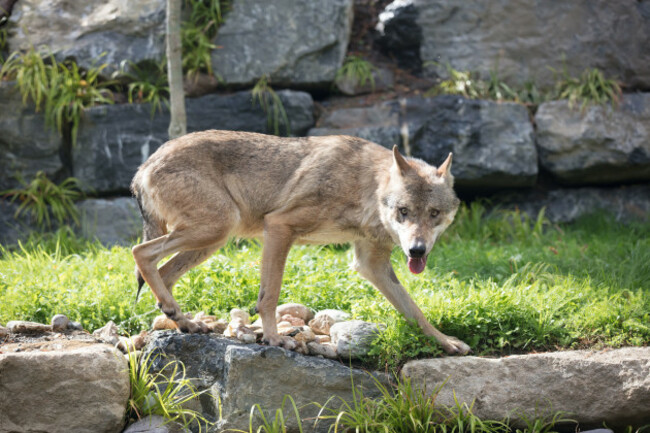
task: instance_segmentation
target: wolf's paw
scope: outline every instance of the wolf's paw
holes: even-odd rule
[[[447,354],[454,355],[465,355],[471,352],[471,348],[467,344],[460,340],[454,337],[450,337],[448,336],[446,340],[442,345],[443,348]]]

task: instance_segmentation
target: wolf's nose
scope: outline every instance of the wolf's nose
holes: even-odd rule
[[[409,250],[409,256],[412,258],[419,258],[423,257],[426,251],[426,249],[424,245],[418,244],[419,245],[412,246]]]

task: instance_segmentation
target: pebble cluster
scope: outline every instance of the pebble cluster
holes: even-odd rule
[[[320,356],[331,359],[342,358],[358,358],[367,354],[379,330],[376,324],[350,319],[350,315],[342,311],[329,309],[320,311],[315,314],[303,304],[289,303],[278,306],[276,313],[278,333],[284,337],[283,347],[305,355]],[[263,329],[261,318],[251,323],[250,315],[244,310],[236,308],[230,311],[230,322],[201,312],[195,314],[187,313],[189,319],[204,322],[210,331],[239,341],[246,344],[262,343]],[[54,332],[84,331],[82,325],[71,321],[64,315],[58,314],[53,317],[50,325],[24,321],[10,321],[6,328],[0,325],[0,339],[12,334],[21,335],[35,335]],[[141,350],[147,344],[149,334],[146,330],[137,335],[128,337],[120,335],[117,325],[110,320],[105,326],[92,332],[92,336],[98,340],[116,347],[125,353]],[[161,314],[153,320],[152,327],[153,331],[160,330],[177,329],[176,323]]]

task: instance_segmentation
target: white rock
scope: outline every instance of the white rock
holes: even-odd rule
[[[244,324],[250,324],[250,317],[249,313],[241,309],[235,308],[233,308],[230,312],[231,322],[236,319],[240,319],[243,323]]]
[[[94,331],[93,335],[108,344],[115,345],[119,342],[119,338],[118,329],[116,325],[113,321],[109,321],[105,326]]]
[[[325,335],[329,335],[331,326],[336,323],[349,320],[350,316],[349,314],[339,310],[327,309],[318,312],[313,320],[309,321],[309,325],[316,334]]]
[[[337,357],[336,347],[331,343],[326,343],[308,342],[307,345],[310,354],[316,356],[322,356],[326,358],[332,359],[336,359]]]
[[[70,321],[68,317],[62,314],[57,314],[52,318],[51,322],[52,330],[55,332],[63,332],[68,329],[68,326]]]
[[[304,305],[296,303],[289,303],[278,306],[276,312],[281,316],[288,314],[296,318],[301,318],[306,324],[313,316],[312,311]]]
[[[357,320],[335,323],[330,330],[331,341],[336,346],[337,352],[342,358],[359,358],[367,355],[371,348],[371,344],[375,340],[379,333],[379,329],[377,325],[373,323]]]

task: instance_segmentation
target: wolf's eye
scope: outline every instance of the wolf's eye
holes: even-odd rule
[[[398,209],[400,214],[403,216],[406,216],[408,213],[408,209],[404,207],[402,207]]]
[[[431,216],[434,218],[438,216],[440,213],[440,211],[436,209],[433,209],[431,212]]]

